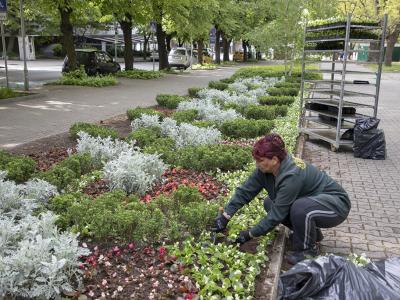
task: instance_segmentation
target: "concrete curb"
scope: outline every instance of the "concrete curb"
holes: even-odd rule
[[[0,105],[2,104],[9,103],[18,102],[22,101],[35,99],[39,98],[44,95],[43,94],[37,93],[31,93],[31,94],[24,96],[20,96],[11,98],[3,99],[0,100]]]
[[[286,227],[280,224],[278,234],[276,238],[272,247],[272,253],[270,257],[270,263],[268,267],[267,274],[263,285],[266,290],[266,294],[264,299],[269,300],[273,300],[277,299],[279,277],[280,275],[281,267],[285,250],[285,246],[286,238],[288,231]],[[295,156],[301,158],[303,157],[304,145],[306,140],[303,135],[300,135],[297,141]],[[270,287],[270,289],[267,288]]]

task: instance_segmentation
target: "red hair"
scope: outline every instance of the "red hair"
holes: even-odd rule
[[[285,148],[285,144],[281,137],[277,134],[273,133],[267,135],[259,140],[254,144],[252,154],[255,160],[259,160],[265,158],[272,159],[275,155],[281,162],[287,156],[287,152]]]

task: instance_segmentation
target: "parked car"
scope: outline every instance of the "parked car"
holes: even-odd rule
[[[173,49],[169,52],[168,58],[169,66],[171,67],[175,67],[179,69],[186,69],[191,65],[190,61],[191,55],[191,51],[192,50],[181,47]],[[193,56],[192,57],[192,62],[193,64],[197,63],[197,58]]]
[[[79,68],[82,64],[85,70],[88,75],[105,74],[115,73],[121,70],[121,67],[119,63],[115,62],[113,58],[107,53],[103,51],[95,49],[75,49],[76,54],[77,64]],[[62,71],[67,73],[69,70],[68,56],[66,56],[64,60]]]

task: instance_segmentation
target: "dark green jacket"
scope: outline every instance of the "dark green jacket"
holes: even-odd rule
[[[271,210],[257,225],[250,230],[251,234],[256,237],[267,233],[289,216],[291,206],[296,199],[306,197],[310,197],[322,205],[338,214],[338,215],[346,218],[350,210],[351,204],[348,195],[343,188],[324,172],[319,170],[312,165],[305,162],[300,159],[288,155],[281,163],[278,174],[276,178],[271,174],[267,173],[262,173],[258,168],[251,174],[245,183],[236,189],[235,193],[229,202],[225,207],[225,212],[232,217],[238,210],[256,197],[262,189],[266,189],[270,198],[273,202]]]

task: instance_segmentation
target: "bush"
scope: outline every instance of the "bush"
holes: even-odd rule
[[[175,109],[177,108],[179,103],[186,100],[186,97],[181,96],[177,95],[162,94],[158,94],[156,98],[157,103],[161,106],[164,107],[171,109]]]
[[[276,111],[275,107],[271,106],[250,105],[244,109],[244,116],[249,119],[253,119],[258,120],[263,119],[268,120],[272,120],[276,118]]]
[[[42,173],[37,174],[37,178],[44,180],[57,187],[58,191],[60,191],[60,192],[68,186],[74,179],[79,178],[79,175],[77,174],[72,170],[66,167],[63,167],[59,165],[56,165],[47,171]]]
[[[187,110],[184,110],[173,113],[172,118],[177,121],[178,125],[180,123],[189,123],[194,121],[198,116],[198,111],[195,109],[191,109]]]
[[[237,112],[243,115],[245,108],[245,107],[233,102],[227,102],[229,103],[224,103],[223,105],[223,109],[227,110],[232,109],[233,109]]]
[[[297,82],[283,81],[285,82],[279,82],[274,85],[274,87],[279,88],[293,88],[300,89],[300,86],[301,84]]]
[[[35,161],[29,157],[19,156],[12,155],[4,151],[0,151],[0,170],[7,171],[7,179],[12,180],[18,183],[26,182],[32,175],[35,171],[37,165]]]
[[[250,148],[233,145],[224,145],[219,144],[215,145],[205,145],[193,147],[188,147],[177,150],[174,154],[174,161],[175,165],[185,168],[200,171],[215,171],[218,169],[224,171],[242,169],[247,163],[251,162],[252,157]]]
[[[235,79],[230,77],[230,78],[221,79],[220,82],[221,82],[225,83],[230,84],[234,83]]]
[[[126,139],[127,142],[131,142],[131,141],[135,140],[138,146],[142,148],[146,146],[150,145],[156,141],[157,139],[161,137],[161,131],[160,127],[145,127],[147,128],[142,128],[130,133]]]
[[[256,120],[236,119],[238,120],[233,120],[225,122],[219,128],[224,135],[229,137],[236,138],[254,138],[268,134],[272,130],[274,126],[274,122],[269,120]]]
[[[270,96],[297,96],[299,92],[300,91],[296,88],[271,88],[267,89],[267,91]]]
[[[175,150],[175,140],[169,137],[163,137],[165,138],[160,138],[155,140],[153,143],[149,145],[144,147],[143,152],[145,153],[152,154],[156,154],[156,153],[160,154],[162,159],[168,163],[172,161],[171,157],[172,157]]]
[[[281,105],[279,106],[275,106],[274,109],[275,107],[275,112],[277,117],[283,117],[287,115],[288,111],[288,106],[286,105]]]
[[[159,71],[150,71],[138,69],[132,69],[134,70],[129,70],[119,71],[116,75],[117,77],[121,77],[133,79],[151,79],[158,78],[163,76],[163,73]]]
[[[4,99],[18,97],[18,96],[27,95],[27,94],[19,92],[17,92],[10,88],[1,87],[0,90],[0,99]]]
[[[70,156],[69,157],[58,164],[60,167],[64,167],[69,169],[71,170],[78,176],[89,173],[95,168],[95,164],[93,160],[90,155],[91,154],[85,153],[81,154],[74,154]]]
[[[229,84],[224,82],[218,81],[210,81],[208,85],[209,88],[211,89],[215,89],[223,91],[224,90],[228,88],[229,86]]]
[[[71,126],[69,131],[70,135],[73,139],[77,139],[78,138],[78,134],[80,131],[85,132],[91,136],[94,137],[98,137],[105,138],[110,137],[113,139],[117,139],[119,135],[118,134],[116,130],[109,128],[108,128],[94,124],[81,122],[77,122],[79,123],[76,123]]]
[[[53,55],[57,57],[64,57],[66,54],[61,44],[55,44],[53,48]]]
[[[194,120],[196,121],[191,122],[191,124],[195,126],[204,128],[207,127],[214,127],[218,128],[218,124],[214,121]]]
[[[158,115],[161,119],[164,115],[163,113],[158,111],[151,108],[146,108],[138,107],[136,108],[127,110],[127,115],[128,119],[132,121],[135,119],[140,118],[142,114],[153,115]]]
[[[294,102],[296,98],[293,96],[262,96],[258,97],[258,100],[261,105],[290,105]]]
[[[73,85],[80,86],[101,87],[116,85],[118,83],[115,77],[111,75],[93,76],[88,76],[85,71],[83,64],[80,69],[66,73],[63,73],[63,76],[58,80],[49,84],[56,85]]]
[[[197,93],[204,88],[196,87],[191,87],[193,88],[189,88],[188,91],[189,96],[194,98],[198,97]]]

